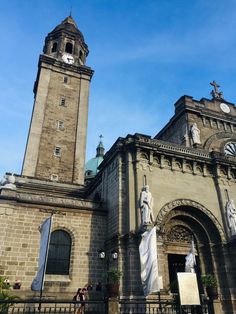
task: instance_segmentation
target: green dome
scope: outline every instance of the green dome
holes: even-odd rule
[[[103,157],[99,156],[100,157],[95,157],[91,159],[86,163],[85,168],[85,176],[94,176],[98,173],[98,169],[97,169],[100,164],[103,160]]]
[[[96,149],[96,157],[93,158],[88,161],[85,166],[85,177],[91,177],[95,176],[98,172],[98,167],[101,163],[103,161],[104,155],[104,148],[101,139]],[[100,137],[101,138],[102,138],[101,134]]]

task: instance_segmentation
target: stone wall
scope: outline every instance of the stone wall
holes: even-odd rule
[[[61,214],[55,214],[53,218],[53,225],[52,230],[65,230],[71,235],[72,241],[72,245],[70,267],[69,275],[46,275],[44,295],[53,297],[57,297],[63,294],[63,298],[71,298],[78,287],[82,287],[87,284],[92,283],[94,287],[98,281],[104,282],[103,274],[105,265],[98,257],[98,249],[104,247],[106,231],[106,215],[90,211],[82,210],[71,210],[65,208],[61,208]],[[0,227],[1,231],[0,236],[0,246],[1,250],[0,267],[0,275],[6,276],[13,284],[15,280],[19,280],[22,284],[21,291],[27,297],[33,294],[30,290],[31,283],[37,271],[40,235],[38,228],[43,221],[49,216],[49,213],[43,212],[41,206],[22,205],[14,204],[6,204],[2,203],[0,209]]]

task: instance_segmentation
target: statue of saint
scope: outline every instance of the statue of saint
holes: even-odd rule
[[[236,235],[236,210],[233,199],[231,199],[227,202],[226,207],[226,212],[228,224],[230,230],[231,236]]]
[[[153,221],[154,223],[153,213],[152,208],[153,210],[153,198],[151,193],[149,190],[149,186],[147,185],[143,187],[142,190],[140,197],[140,207],[141,211],[142,225],[147,225],[152,223]]]
[[[192,127],[191,125],[191,133],[192,139],[194,144],[201,144],[200,135],[200,130],[198,128],[196,123],[193,123]]]

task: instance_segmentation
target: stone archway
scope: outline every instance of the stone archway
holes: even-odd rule
[[[213,147],[214,149],[213,144],[220,141],[221,144],[223,142],[221,141],[232,140],[236,141],[236,135],[232,133],[228,132],[218,132],[209,137],[206,141],[204,145],[204,149],[208,150],[209,152]],[[219,150],[222,145],[220,144],[218,148]]]
[[[205,207],[201,204],[195,201],[188,199],[177,199],[166,204],[162,207],[157,216],[155,222],[158,229],[162,232],[164,231],[165,225],[168,219],[170,219],[171,211],[173,216],[173,210],[180,209],[186,214],[184,215],[189,215],[198,221],[203,225],[207,225],[206,229],[215,229],[216,233],[220,238],[220,242],[225,243],[226,241],[226,237],[223,228],[215,216]],[[207,224],[204,221],[204,217],[207,221]],[[212,234],[209,234],[209,237],[212,238]]]
[[[159,243],[162,244],[158,246],[159,252],[159,258],[162,262],[160,264],[160,271],[163,275],[165,288],[167,289],[170,284],[170,273],[169,269],[170,265],[170,260],[169,256],[174,254],[182,257],[182,263],[190,248],[190,240],[188,240],[190,233],[194,238],[198,254],[199,270],[199,274],[214,273],[219,283],[219,291],[228,286],[228,281],[226,274],[227,270],[225,266],[225,259],[223,251],[223,246],[226,242],[225,234],[222,226],[215,216],[205,207],[201,204],[195,201],[187,199],[178,199],[168,203],[161,209],[156,218],[156,222],[159,238]]]

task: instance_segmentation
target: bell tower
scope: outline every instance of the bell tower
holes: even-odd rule
[[[84,184],[84,169],[86,145],[89,91],[90,83],[93,73],[92,69],[85,65],[87,56],[89,51],[82,34],[79,30],[73,18],[69,16],[51,32],[46,36],[43,52],[39,59],[38,72],[34,88],[34,105],[28,137],[22,171],[23,175],[62,182],[80,184]]]

